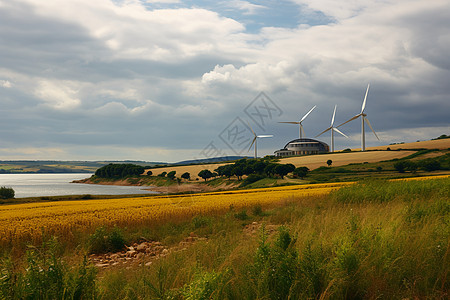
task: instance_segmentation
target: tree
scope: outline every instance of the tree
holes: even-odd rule
[[[437,170],[441,169],[441,166],[439,161],[435,160],[427,160],[423,162],[422,161],[421,167],[423,170],[428,171],[428,172]]]
[[[157,176],[161,177],[165,177],[167,173],[168,172],[163,171],[165,172],[163,172]]]
[[[326,161],[328,162],[326,162],[329,168],[332,164],[332,160],[330,159],[328,160]]]
[[[264,169],[264,173],[268,176],[273,176],[275,174],[274,170],[277,165],[278,167],[278,164],[273,163],[269,163]]]
[[[277,164],[274,169],[274,173],[278,175],[283,179],[285,175],[286,175],[290,172],[289,171],[291,168],[285,164]]]
[[[167,177],[172,180],[176,179],[175,178],[176,171],[169,171],[171,172],[167,173]]]
[[[5,186],[1,187],[0,188],[0,198],[3,199],[11,199],[15,197],[15,192],[13,188],[3,187]]]
[[[206,181],[208,181],[206,180],[212,177],[212,172],[210,170],[206,169],[202,170],[198,173],[198,176],[202,178]]]
[[[148,170],[146,174],[149,176],[150,176],[154,173],[150,170],[149,171]]]
[[[236,165],[232,170],[232,174],[236,176],[237,176],[238,180],[241,180],[241,178],[244,174],[244,165],[240,164]]]
[[[394,168],[400,173],[404,173],[407,166],[406,162],[404,161],[399,161],[394,164]]]
[[[186,172],[182,174],[181,177],[182,178],[188,180],[190,180],[190,173],[188,172]]]
[[[137,176],[142,174],[146,171],[144,167],[132,164],[111,164],[113,163],[106,165],[96,170],[95,174],[97,177],[106,178],[124,178],[130,176]]]
[[[253,168],[256,173],[261,174],[265,171],[264,170],[268,163],[267,162],[258,160],[259,161],[257,161],[253,164]]]
[[[298,177],[302,179],[306,176],[309,170],[309,168],[305,167],[299,167],[294,169],[293,174],[296,177]]]

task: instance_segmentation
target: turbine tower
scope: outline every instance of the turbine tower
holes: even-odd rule
[[[332,116],[331,123],[330,127],[326,129],[322,132],[316,136],[316,138],[328,131],[331,131],[331,152],[334,152],[334,133],[335,131],[347,138],[349,137],[332,125],[334,125],[335,116],[337,105],[335,105],[334,111]]]
[[[365,123],[364,125],[365,121],[374,134],[377,139],[379,140],[379,139],[376,133],[372,127],[367,117],[367,114],[364,113],[364,111],[366,104],[367,97],[370,85],[369,83],[368,85],[363,102],[361,110],[361,112],[338,126],[336,127],[339,127],[343,125],[360,117],[361,117],[361,151],[365,151]]]
[[[299,137],[301,140],[303,133],[304,135],[304,131],[302,123],[307,117],[316,107],[316,105],[307,113],[306,113],[300,121],[284,122],[277,122],[279,123],[296,124],[300,125],[299,126]]]
[[[248,152],[252,147],[254,143],[255,147],[255,155],[254,157],[256,160],[257,156],[257,139],[260,138],[270,138],[274,136],[272,135],[256,135],[256,134],[251,127],[249,123],[248,124],[254,136],[253,140],[250,146]]]

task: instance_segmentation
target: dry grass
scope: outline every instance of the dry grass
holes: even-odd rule
[[[378,151],[376,152],[361,152],[339,153],[319,155],[305,156],[294,157],[281,159],[279,163],[292,163],[297,167],[301,166],[305,166],[312,170],[322,166],[327,166],[327,160],[332,160],[332,166],[340,166],[347,165],[351,163],[362,163],[366,162],[371,163],[405,157],[414,153],[414,151]]]
[[[392,145],[373,147],[366,148],[369,150],[385,150],[389,147],[391,150],[404,149],[437,149],[444,150],[450,148],[450,139],[442,139],[440,140],[424,141],[409,143]]]

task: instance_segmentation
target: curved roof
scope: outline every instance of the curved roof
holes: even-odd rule
[[[318,143],[320,148],[321,145],[325,149],[329,147],[326,143],[314,139],[308,138],[298,138],[300,139],[295,139],[287,143],[284,147],[284,149],[287,149],[288,145],[292,143]]]

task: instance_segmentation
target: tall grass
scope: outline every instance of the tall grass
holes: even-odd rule
[[[166,257],[155,261],[150,267],[144,266],[127,269],[115,269],[102,272],[102,277],[97,279],[98,298],[103,299],[405,299],[448,299],[450,287],[448,276],[450,268],[450,219],[449,178],[423,181],[367,182],[342,188],[327,196],[291,197],[282,205],[269,210],[265,207],[258,207],[258,213],[248,214],[246,219],[235,217],[236,211],[231,210],[224,214],[205,214],[194,217],[189,221],[163,225],[160,229],[152,228],[152,235],[163,241],[171,241],[173,234],[178,238],[188,235],[190,231],[209,239],[195,243],[182,251],[175,251]],[[263,224],[258,231],[250,234],[244,227],[255,222]]]

